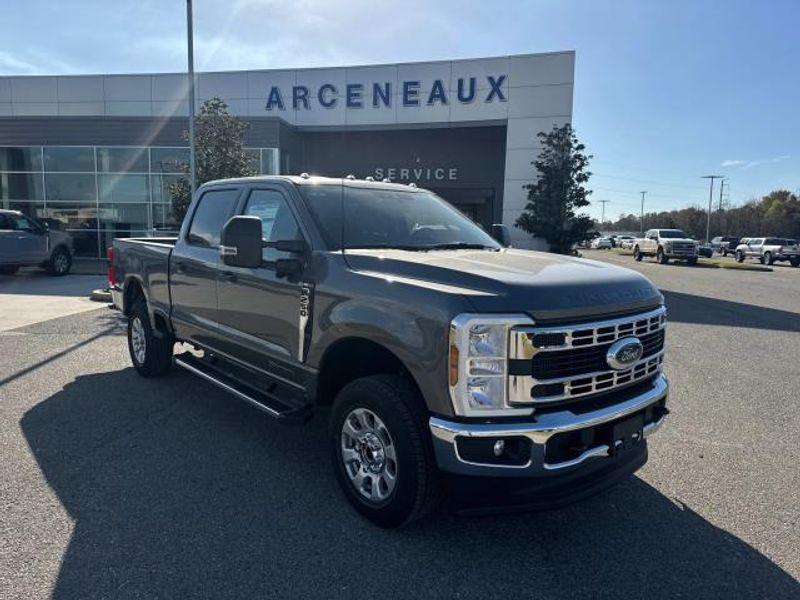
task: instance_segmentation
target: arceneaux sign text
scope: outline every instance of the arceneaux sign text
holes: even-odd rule
[[[277,86],[272,86],[269,91],[265,109],[269,111],[276,109],[282,112],[288,108],[295,110],[311,110],[310,97],[315,97],[321,107],[329,109],[334,108],[341,100],[348,109],[363,108],[371,103],[372,108],[391,107],[394,94],[399,94],[399,102],[405,107],[434,106],[438,104],[447,105],[453,100],[466,105],[475,102],[479,96],[476,77],[457,78],[455,93],[446,90],[443,80],[435,79],[429,88],[422,89],[420,81],[413,80],[403,81],[398,85],[399,91],[393,91],[391,82],[374,82],[371,86],[360,83],[348,83],[342,91],[335,84],[325,83],[314,89],[300,85],[292,86],[290,96]],[[486,76],[489,89],[480,94],[484,102],[507,101],[504,87],[507,75]]]

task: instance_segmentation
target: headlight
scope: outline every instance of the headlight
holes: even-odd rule
[[[533,325],[533,320],[525,315],[490,315],[462,314],[453,319],[450,329],[449,350],[449,389],[455,412],[462,416],[494,416],[531,414],[531,408],[511,408],[507,402],[507,367],[510,329],[517,325]]]

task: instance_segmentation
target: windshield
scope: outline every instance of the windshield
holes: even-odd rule
[[[394,248],[419,251],[468,248],[497,250],[501,247],[487,233],[438,196],[423,190],[400,190],[332,185],[303,185],[300,189],[328,243],[333,249],[378,248]]]
[[[662,238],[672,239],[679,238],[686,238],[688,237],[683,231],[674,229],[667,230],[660,230],[659,236]]]

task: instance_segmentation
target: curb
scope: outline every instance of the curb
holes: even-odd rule
[[[93,301],[100,302],[108,303],[112,301],[111,293],[107,290],[103,289],[99,289],[91,292],[89,299]]]

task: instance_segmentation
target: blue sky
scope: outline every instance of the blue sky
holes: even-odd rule
[[[195,0],[196,68],[211,70],[319,66],[456,58],[573,49],[577,52],[574,125],[593,156],[593,200],[608,199],[607,215],[638,211],[640,190],[647,190],[647,208],[658,209],[707,204],[708,184],[699,176],[712,173],[729,176],[731,202],[737,204],[776,188],[800,190],[800,0],[738,1],[689,1],[679,0],[479,2],[407,0],[399,4],[362,0],[341,1]],[[184,4],[182,0],[47,1],[29,0],[5,11],[0,26],[0,74],[60,74],[179,71],[185,68]],[[589,212],[600,215],[598,203]]]

